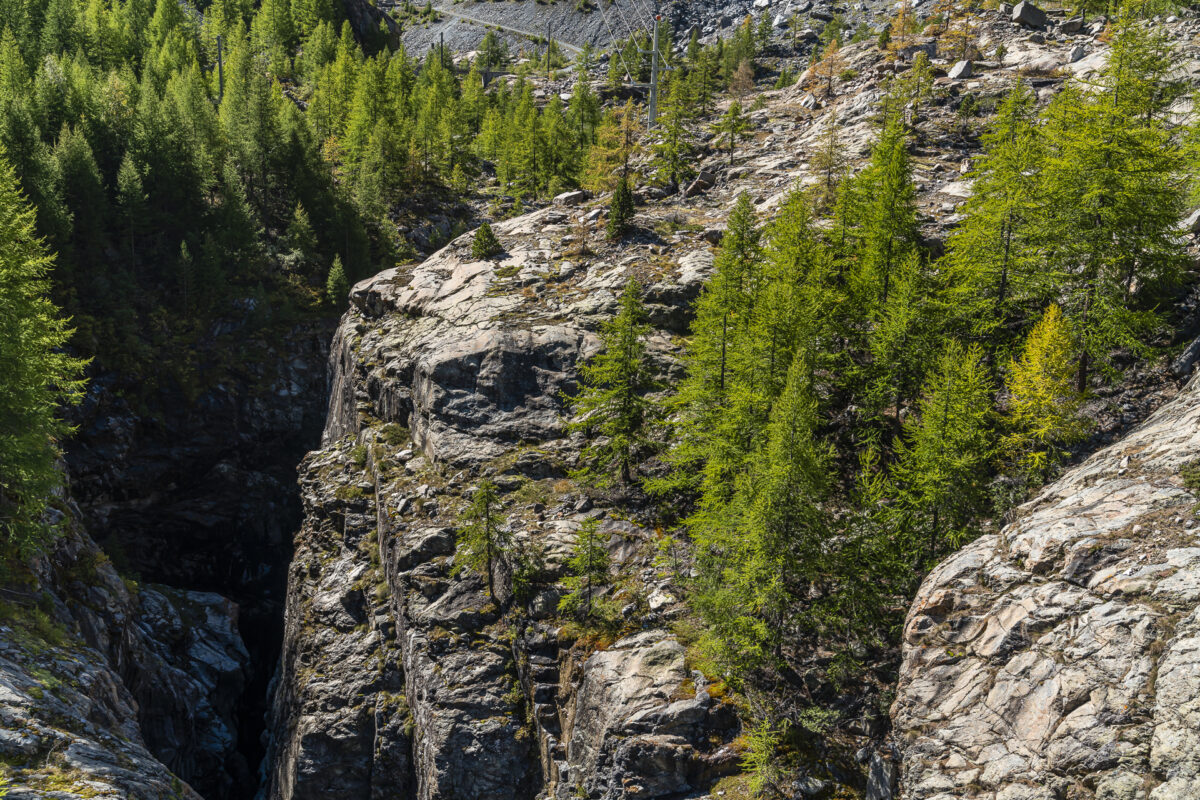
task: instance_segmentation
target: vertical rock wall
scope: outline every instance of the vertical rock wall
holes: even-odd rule
[[[703,676],[685,667],[685,650],[664,627],[673,611],[668,579],[654,563],[654,534],[582,499],[566,476],[580,445],[564,434],[559,395],[573,386],[575,362],[596,350],[595,324],[611,311],[627,272],[608,263],[564,277],[552,291],[523,292],[527,275],[544,275],[555,255],[542,237],[566,232],[565,215],[552,208],[496,226],[510,253],[502,264],[469,260],[469,235],[410,271],[391,270],[355,288],[352,308],[334,337],[332,390],[323,447],[304,461],[301,482],[306,514],[290,572],[284,656],[274,692],[269,800],[327,797],[334,788],[351,796],[515,800],[537,796],[662,797],[700,790],[739,763],[730,742],[739,728],[733,709],[708,693]],[[559,584],[578,526],[592,516],[600,520],[613,559],[643,594],[664,588],[654,609],[629,603],[626,630],[600,642],[557,614]],[[482,577],[455,564],[456,525],[466,496],[483,475],[497,482],[505,498],[504,521],[522,551],[540,553],[541,567],[526,597],[510,597],[511,576],[498,564],[494,601]],[[669,272],[656,290],[667,304],[695,294]],[[666,305],[655,307],[664,319],[678,315]],[[666,336],[655,338],[656,353],[666,353]]]

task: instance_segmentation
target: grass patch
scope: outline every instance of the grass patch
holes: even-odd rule
[[[336,499],[347,502],[364,499],[368,496],[368,492],[360,486],[347,484],[340,486],[335,490],[334,495]]]
[[[520,266],[515,264],[497,268],[494,275],[498,278],[505,279],[516,276],[520,270]]]

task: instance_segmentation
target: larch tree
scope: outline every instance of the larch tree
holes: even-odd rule
[[[1115,25],[1110,59],[1092,92],[1077,86],[1066,87],[1049,106],[1045,128],[1048,155],[1042,177],[1042,249],[1060,287],[1063,310],[1075,330],[1080,349],[1076,377],[1077,391],[1086,391],[1093,362],[1102,361],[1120,346],[1145,353],[1144,337],[1158,325],[1158,318],[1142,297],[1176,280],[1185,258],[1178,230],[1187,193],[1178,144],[1162,118],[1172,98],[1165,79],[1170,50],[1161,33],[1146,28],[1125,14]]]
[[[493,602],[498,602],[495,589],[494,576],[496,567],[511,549],[513,541],[512,533],[506,526],[502,516],[502,508],[497,486],[491,480],[484,480],[476,487],[468,506],[461,516],[457,537],[458,556],[461,566],[481,574],[485,579],[489,596]]]
[[[610,204],[606,228],[606,235],[611,240],[618,240],[625,236],[629,231],[634,212],[633,198],[628,176],[622,175],[619,179]]]
[[[683,79],[670,80],[667,101],[661,115],[657,141],[652,146],[654,158],[651,164],[660,180],[672,186],[678,185],[682,180],[695,173],[692,167],[693,144],[686,125],[687,85]]]
[[[579,529],[567,563],[571,575],[564,580],[569,593],[560,598],[558,607],[561,612],[569,613],[585,619],[591,618],[597,609],[595,594],[609,583],[610,558],[606,545],[608,539],[599,532],[600,520],[593,517],[582,522]]]
[[[67,354],[63,349],[73,332],[57,307],[49,300],[49,273],[54,261],[35,232],[35,214],[22,195],[11,167],[0,160],[0,340],[5,343],[0,349],[0,549],[26,556],[45,543],[52,532],[43,517],[64,477],[58,465],[61,441],[71,430],[61,416],[61,406],[79,401],[84,386],[81,375],[84,362]]]
[[[602,348],[593,358],[580,366],[581,392],[568,401],[573,418],[568,427],[594,437],[584,450],[580,475],[606,485],[614,479],[623,487],[631,484],[641,457],[650,443],[647,423],[653,407],[647,393],[657,388],[646,355],[645,339],[650,330],[638,282],[631,276],[621,295],[617,315],[604,325],[601,334]]]
[[[830,40],[823,53],[821,59],[813,68],[813,73],[819,82],[824,84],[826,96],[833,98],[835,81],[846,70],[846,62],[840,51],[840,44],[837,38]]]
[[[992,385],[978,347],[965,347],[950,339],[925,387],[918,412],[907,421],[895,471],[901,499],[897,512],[915,560],[932,559],[946,546],[956,547],[969,537],[974,523],[986,502],[986,468],[994,449],[989,418],[992,412]]]
[[[350,286],[340,255],[335,255],[326,280],[326,295],[329,302],[334,305],[340,307],[346,300],[349,294]]]
[[[723,141],[728,152],[730,165],[734,164],[734,153],[737,142],[750,136],[750,122],[745,114],[739,101],[735,99],[731,101],[727,110],[718,121],[710,127],[715,136],[719,147]]]
[[[1043,481],[1065,454],[1065,447],[1081,440],[1087,434],[1088,424],[1081,414],[1083,398],[1074,385],[1075,349],[1069,325],[1057,305],[1051,305],[1030,332],[1019,358],[1009,364],[1007,386],[1009,396],[1007,420],[1009,432],[1002,441],[1002,448],[1017,468]]]
[[[991,353],[1005,348],[1014,322],[1020,328],[1048,288],[1042,267],[1038,237],[1040,213],[1039,177],[1045,154],[1034,110],[1034,93],[1019,79],[1002,103],[995,118],[983,136],[984,154],[978,159],[971,175],[973,191],[965,206],[963,223],[952,234],[947,245],[955,305],[965,324],[983,339]]]
[[[870,164],[861,177],[863,191],[867,204],[862,230],[862,265],[863,297],[874,295],[878,303],[886,304],[891,286],[893,268],[913,249],[917,239],[915,194],[907,148],[907,139],[899,116],[892,115],[887,120],[873,151]]]
[[[824,211],[830,210],[836,202],[838,187],[845,176],[849,165],[849,156],[845,153],[840,134],[840,126],[836,111],[831,110],[820,133],[817,151],[813,153],[810,162],[810,167],[821,180],[813,186],[815,208]]]

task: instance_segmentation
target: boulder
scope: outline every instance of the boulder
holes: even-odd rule
[[[699,689],[693,697],[670,702],[690,676],[684,665],[684,647],[665,631],[651,630],[621,640],[586,660],[571,716],[574,731],[567,742],[567,788],[581,787],[588,796],[618,797],[629,796],[621,789],[637,784],[639,797],[657,797],[695,790],[714,766],[702,756],[703,736],[714,727],[713,703],[706,690]],[[559,798],[572,795],[560,791]]]
[[[554,197],[553,201],[556,205],[565,206],[574,206],[582,203],[589,199],[587,191],[577,190],[564,192]]]
[[[694,180],[684,189],[684,196],[690,198],[701,194],[714,186],[717,179],[715,174],[707,170],[701,170]]]
[[[953,80],[959,80],[974,77],[973,65],[970,60],[960,60],[948,71],[948,77]]]
[[[931,37],[918,40],[898,50],[897,55],[901,61],[910,62],[920,53],[924,53],[928,58],[932,59],[936,56],[937,48],[937,40]]]
[[[1184,232],[1194,234],[1200,234],[1200,207],[1188,215],[1181,224],[1181,228]]]
[[[1188,346],[1171,364],[1171,371],[1174,376],[1178,378],[1186,378],[1190,373],[1197,360],[1200,360],[1200,337],[1196,337]]]
[[[1047,20],[1045,12],[1026,0],[1022,0],[1013,7],[1011,18],[1013,22],[1017,23],[1030,28],[1039,29],[1045,27]]]
[[[1064,35],[1072,35],[1080,33],[1083,27],[1083,21],[1082,17],[1074,17],[1064,21],[1058,26],[1059,32]]]
[[[1086,56],[1087,52],[1086,48],[1082,45],[1077,45],[1069,51],[1067,58],[1067,63],[1072,64],[1078,62]]]

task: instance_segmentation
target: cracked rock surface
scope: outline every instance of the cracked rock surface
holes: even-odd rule
[[[914,800],[1100,798],[1116,800],[1161,800],[1200,796],[1200,528],[1196,518],[1197,485],[1186,486],[1180,470],[1200,454],[1200,384],[1194,378],[1179,396],[1118,443],[1094,454],[1019,510],[1017,520],[995,535],[983,537],[940,564],[927,578],[911,608],[904,631],[904,657],[893,714],[895,737],[903,756],[903,796]]]

